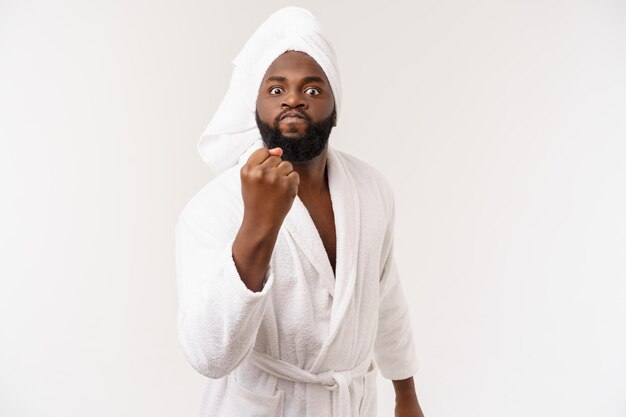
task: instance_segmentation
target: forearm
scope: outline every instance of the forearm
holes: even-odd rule
[[[424,416],[418,401],[415,389],[413,377],[402,380],[393,380],[392,382],[394,387],[396,400],[396,408],[395,413],[396,417],[424,417]]]
[[[233,243],[232,252],[234,262],[241,278],[247,288],[254,292],[258,292],[262,290],[263,286],[263,280],[266,274],[279,230],[280,229],[273,226],[264,227],[263,225],[253,221],[247,220],[244,215],[243,222]]]

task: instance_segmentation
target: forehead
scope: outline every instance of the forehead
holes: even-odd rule
[[[264,77],[264,82],[268,77],[277,76],[281,76],[288,79],[293,78],[302,78],[312,76],[319,76],[328,84],[327,76],[317,62],[306,53],[295,51],[287,51],[274,60],[268,68]]]

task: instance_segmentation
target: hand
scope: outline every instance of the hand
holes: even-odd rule
[[[282,148],[276,148],[270,149],[262,148],[251,154],[247,162],[242,168],[240,172],[244,210],[244,218],[247,222],[251,222],[258,226],[263,226],[273,229],[279,229],[289,211],[297,194],[300,178],[290,162],[281,160]]]
[[[424,417],[423,413],[417,401],[414,402],[396,403],[395,412],[395,417]]]

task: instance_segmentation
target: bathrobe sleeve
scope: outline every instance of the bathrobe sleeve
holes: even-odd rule
[[[395,209],[393,203],[393,196],[389,188],[390,215],[382,251],[382,270],[380,275],[379,294],[379,319],[374,351],[375,358],[383,377],[393,380],[399,380],[408,378],[414,375],[418,369],[418,364],[408,306],[402,287],[395,261],[393,248],[394,244],[393,240],[395,217]]]
[[[211,378],[220,378],[230,373],[251,352],[268,303],[274,277],[272,269],[268,269],[262,291],[254,292],[248,289],[240,278],[232,256],[232,246],[239,224],[239,219],[228,211],[228,204],[199,204],[192,200],[180,215],[176,227],[176,268],[179,298],[178,331],[181,347],[190,364],[200,373]],[[212,196],[211,201],[223,200],[219,196]]]

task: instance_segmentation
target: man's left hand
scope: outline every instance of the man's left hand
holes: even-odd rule
[[[411,402],[396,404],[395,411],[395,417],[424,417],[423,413],[417,401]]]

